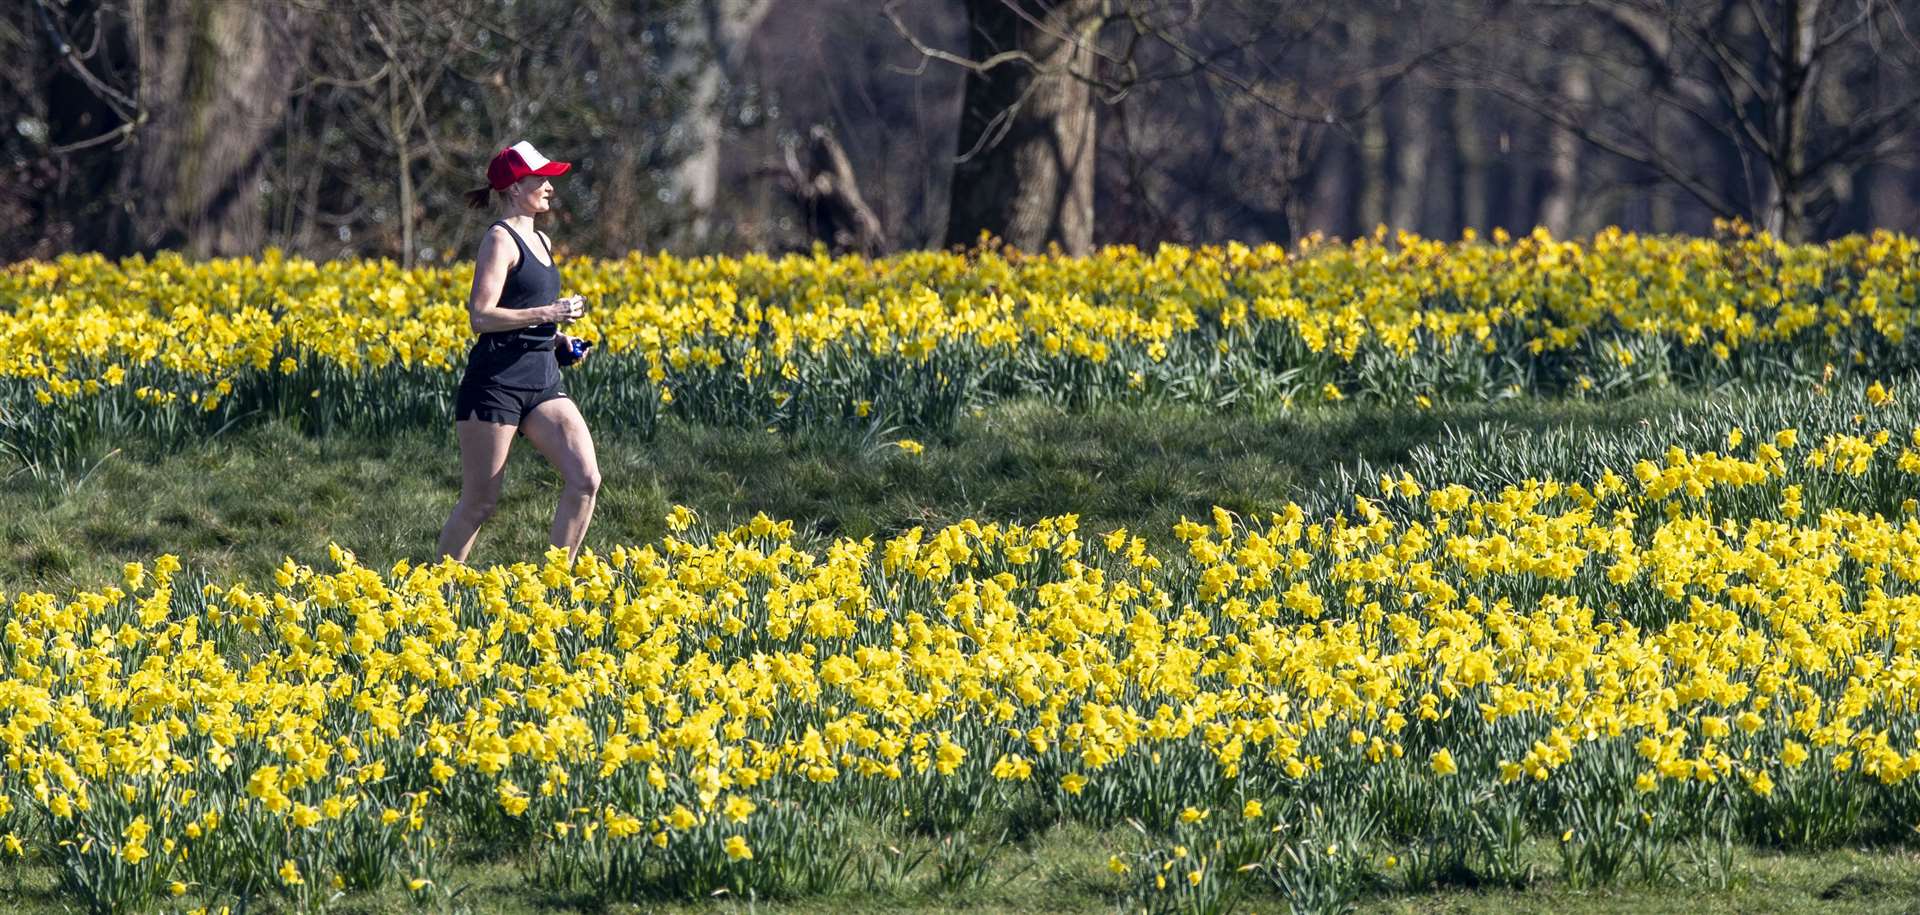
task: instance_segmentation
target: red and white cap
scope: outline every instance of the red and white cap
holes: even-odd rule
[[[497,191],[502,191],[520,179],[530,175],[557,176],[570,170],[570,163],[550,160],[541,154],[528,141],[521,141],[497,153],[490,162],[487,171],[487,176],[490,186]]]

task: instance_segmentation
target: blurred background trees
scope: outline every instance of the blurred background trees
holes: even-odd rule
[[[416,264],[468,257],[482,219],[460,205],[495,150],[522,137],[578,168],[560,183],[557,240],[577,252],[783,250],[813,245],[870,252],[973,243],[984,230],[1024,247],[1258,241],[1370,234],[1379,225],[1450,238],[1468,229],[1584,235],[1612,223],[1640,231],[1708,233],[1716,217],[1740,217],[1790,239],[1815,239],[1878,227],[1920,232],[1920,0],[1349,0],[210,0],[20,0],[0,15],[0,257],[9,260],[77,250],[251,254],[269,245],[314,257],[381,256]]]

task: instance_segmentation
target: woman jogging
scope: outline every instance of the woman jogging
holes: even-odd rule
[[[568,172],[570,163],[550,161],[524,140],[496,154],[487,168],[488,186],[467,193],[468,205],[479,210],[497,195],[504,209],[480,241],[468,305],[470,324],[477,335],[456,399],[455,418],[462,465],[462,492],[440,535],[438,553],[465,562],[479,527],[493,514],[501,492],[505,465],[517,430],[561,472],[565,486],[551,527],[550,544],[565,547],[572,562],[590,521],[601,480],[591,435],[579,410],[565,392],[556,351],[572,357],[574,340],[558,331],[558,323],[582,317],[586,306],[579,295],[560,298],[561,280],[545,235],[535,229],[535,216],[549,211],[553,188],[548,179]]]

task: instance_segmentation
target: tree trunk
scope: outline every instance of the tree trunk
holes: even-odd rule
[[[695,246],[704,245],[711,237],[713,212],[717,199],[725,118],[723,93],[737,82],[747,43],[772,7],[773,0],[690,0],[680,10],[679,27],[666,69],[668,82],[686,81],[687,105],[676,124],[690,139],[689,150],[670,172],[669,187],[675,205],[683,207],[687,217],[684,240]]]
[[[1914,190],[1920,183],[1892,163],[1879,162],[1869,168],[1866,178],[1866,220],[1868,228],[1884,228],[1908,232],[1920,231],[1920,224],[1915,224],[1916,204]]]
[[[1414,92],[1402,92],[1403,103],[1399,134],[1395,143],[1395,171],[1390,209],[1390,223],[1393,228],[1418,233],[1423,229],[1424,206],[1427,194],[1427,165],[1431,151],[1431,131],[1428,107],[1430,99]]]
[[[1580,198],[1579,177],[1582,140],[1571,127],[1555,123],[1550,132],[1547,169],[1547,189],[1541,207],[1540,220],[1553,237],[1564,240],[1576,233],[1575,208]],[[1586,65],[1575,56],[1563,64],[1560,75],[1560,94],[1570,106],[1583,107],[1592,94]]]
[[[1655,234],[1667,234],[1676,230],[1678,222],[1677,206],[1671,195],[1662,191],[1650,195],[1648,205],[1648,218],[1651,231]]]
[[[128,227],[118,211],[115,196],[101,191],[113,188],[123,164],[121,152],[98,143],[52,159],[54,171],[50,188],[41,189],[38,222],[33,234],[53,240],[58,250],[100,250],[117,255],[129,253]],[[48,146],[61,147],[92,142],[127,123],[90,87],[66,68],[50,65],[42,89],[40,108],[48,122]],[[73,1],[66,8],[73,20],[104,15],[98,3]],[[110,30],[106,37],[107,53],[126,56],[124,30]],[[43,47],[48,43],[41,41],[28,47]],[[30,31],[28,38],[42,37]]]
[[[852,251],[869,256],[879,253],[885,248],[885,236],[879,220],[862,195],[850,160],[842,147],[825,126],[816,124],[809,131],[809,164],[803,167],[791,146],[785,151],[788,191],[807,215],[810,235],[827,243],[836,255]]]
[[[1815,100],[1817,44],[1819,40],[1819,2],[1789,2],[1781,5],[1779,21],[1775,25],[1783,39],[1778,103],[1773,107],[1773,145],[1776,154],[1770,157],[1765,228],[1774,235],[1789,242],[1802,242],[1809,234],[1807,203],[1810,195],[1805,172],[1809,115]]]
[[[1103,19],[1099,0],[1060,0],[1033,15],[1043,24],[1038,28],[1000,0],[968,0],[971,58],[978,62],[1014,48],[1029,54],[1033,62],[1014,61],[966,76],[958,146],[961,155],[954,172],[946,239],[949,244],[972,245],[984,230],[1019,248],[1035,251],[1054,241],[1071,254],[1090,252],[1093,243],[1096,116],[1090,86],[1073,75],[1091,76],[1095,62],[1091,48]]]
[[[1361,81],[1359,89],[1361,98],[1372,102],[1363,114],[1359,139],[1360,170],[1357,178],[1359,189],[1356,235],[1369,235],[1386,220],[1388,136],[1385,124],[1384,100],[1378,98],[1379,84],[1377,79],[1369,78]],[[1363,13],[1354,24],[1352,45],[1368,55],[1374,54],[1378,45],[1373,22]]]
[[[1471,227],[1478,232],[1487,232],[1489,206],[1486,170],[1488,156],[1482,133],[1482,126],[1473,91],[1456,89],[1451,113],[1456,146],[1458,214],[1461,231]]]
[[[198,256],[250,253],[260,246],[265,222],[258,185],[269,161],[269,142],[281,124],[280,114],[310,43],[309,14],[299,7],[260,0],[132,0],[130,23],[138,76],[138,100],[149,121],[135,132],[131,166],[123,171],[134,249],[181,247]]]
[[[1323,147],[1322,154],[1315,160],[1311,180],[1310,203],[1298,230],[1301,235],[1317,232],[1328,238],[1346,238],[1360,233],[1354,227],[1357,157],[1346,134],[1335,134],[1334,140]]]
[[[415,212],[414,190],[411,173],[412,159],[409,137],[411,126],[407,123],[404,104],[400,94],[400,75],[397,69],[389,75],[389,130],[396,149],[399,199],[398,204],[401,229],[401,264],[409,268],[413,265],[415,248],[414,238]]]

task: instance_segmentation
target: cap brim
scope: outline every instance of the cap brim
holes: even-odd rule
[[[550,161],[545,165],[532,171],[531,174],[550,177],[560,175],[569,171],[571,166],[570,162]]]

